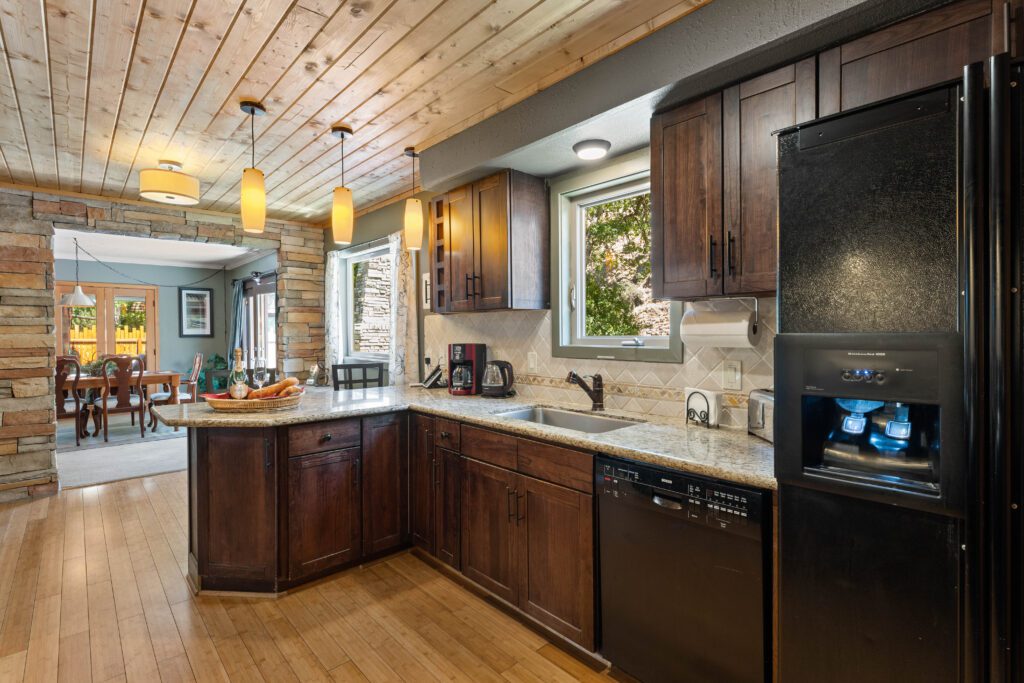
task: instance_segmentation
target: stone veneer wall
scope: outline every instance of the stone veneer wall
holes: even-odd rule
[[[743,428],[746,424],[747,394],[754,388],[773,388],[773,344],[776,327],[774,298],[760,299],[760,320],[763,330],[758,345],[750,349],[684,347],[683,363],[660,363],[606,360],[585,360],[553,357],[551,351],[551,311],[503,311],[426,316],[424,321],[425,355],[435,363],[445,363],[448,343],[460,342],[488,344],[488,358],[508,360],[514,365],[518,395],[526,400],[576,404],[582,408],[590,405],[583,391],[565,381],[570,368],[582,374],[601,373],[605,381],[605,403],[610,408],[663,417],[685,419],[686,388],[697,388],[722,392],[721,425]],[[742,386],[739,391],[722,389],[722,363],[727,360],[739,360],[742,365]],[[712,301],[704,305],[720,310],[729,310],[741,305],[749,308],[748,302]],[[528,372],[528,354],[532,352],[537,354],[537,371]]]
[[[264,234],[254,235],[244,233],[237,218],[167,207],[63,196],[40,191],[0,188],[0,499],[55,489],[55,362],[53,242],[54,230],[60,228],[142,237],[216,243],[278,251],[278,367],[288,374],[301,374],[324,355],[324,231],[318,227],[268,221]]]

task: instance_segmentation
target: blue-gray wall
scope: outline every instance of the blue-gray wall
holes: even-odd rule
[[[186,371],[190,369],[195,352],[202,352],[208,359],[212,353],[224,354],[226,350],[226,322],[225,273],[220,269],[209,269],[116,263],[110,265],[132,278],[159,285],[157,304],[158,308],[160,369]],[[210,338],[182,338],[178,336],[178,286],[194,282],[212,275],[209,280],[193,286],[214,289],[214,336]],[[137,285],[141,284],[118,274],[95,262],[84,260],[80,262],[80,280],[84,282]],[[75,264],[73,260],[56,259],[55,264],[55,279],[62,281],[75,281]],[[226,279],[230,291],[230,278]]]

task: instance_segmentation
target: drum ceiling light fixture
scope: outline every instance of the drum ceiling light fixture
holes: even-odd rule
[[[157,168],[144,169],[140,171],[139,178],[140,197],[156,202],[186,206],[191,206],[198,203],[200,194],[200,184],[198,179],[193,176],[181,172],[182,166],[179,162],[168,160],[159,160]]]

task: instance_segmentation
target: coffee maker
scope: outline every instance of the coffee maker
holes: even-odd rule
[[[476,395],[481,392],[483,376],[486,363],[486,344],[449,344],[448,351],[449,393],[453,395]]]

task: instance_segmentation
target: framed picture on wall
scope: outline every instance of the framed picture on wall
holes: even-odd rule
[[[179,309],[179,337],[214,337],[213,297],[213,289],[207,288],[178,287]]]

